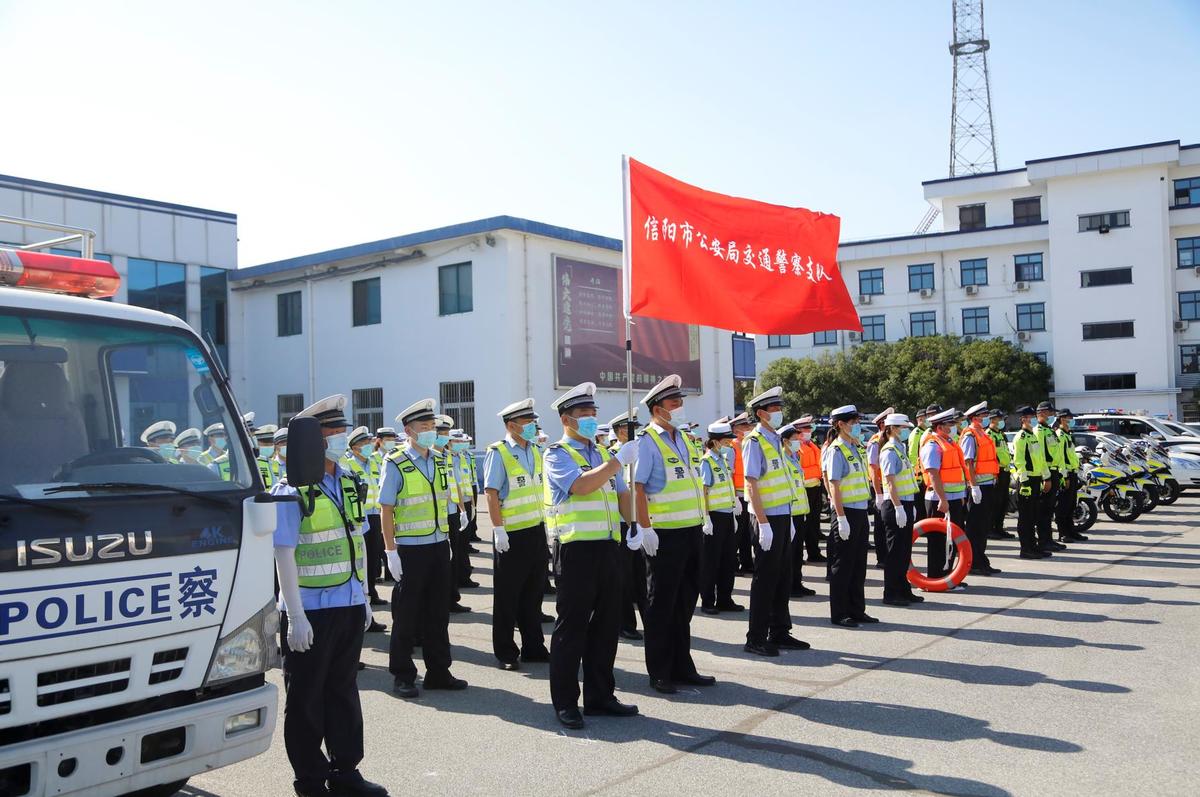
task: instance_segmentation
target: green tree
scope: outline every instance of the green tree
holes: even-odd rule
[[[865,411],[879,411],[891,405],[911,415],[916,409],[934,403],[963,410],[981,400],[1010,412],[1022,403],[1035,404],[1049,396],[1053,370],[1039,359],[999,338],[966,342],[954,336],[908,337],[893,343],[867,343],[845,351],[804,359],[782,358],[770,364],[759,377],[757,391],[778,385],[784,388],[785,414],[790,419],[805,413],[826,414],[839,405],[853,404]]]

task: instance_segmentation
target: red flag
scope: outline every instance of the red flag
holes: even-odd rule
[[[836,262],[840,220],[837,216],[724,195],[691,186],[629,158],[628,163],[629,216],[626,233],[631,272],[631,310],[633,314],[758,334],[795,334],[836,329],[861,330],[861,324]]]

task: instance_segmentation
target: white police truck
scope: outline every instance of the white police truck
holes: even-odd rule
[[[264,673],[278,661],[271,553],[276,511],[264,492],[225,374],[208,346],[179,318],[159,312],[103,301],[119,287],[119,277],[110,264],[91,258],[92,233],[0,217],[0,222],[52,229],[66,235],[29,247],[0,250],[0,795],[169,795],[191,776],[256,755],[268,747],[276,718],[277,692]],[[229,445],[190,462],[166,446],[149,447],[139,437],[149,425],[166,419],[182,430],[223,424]],[[62,256],[42,250],[78,240],[83,257]],[[214,452],[226,455],[219,468],[204,463]]]

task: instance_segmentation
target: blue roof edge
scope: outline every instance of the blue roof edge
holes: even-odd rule
[[[237,221],[236,213],[205,208],[91,189],[8,175],[0,174],[0,184],[5,184],[17,191],[26,188],[33,190],[56,191],[101,199],[120,201],[173,211],[182,211],[208,215],[218,218]]]

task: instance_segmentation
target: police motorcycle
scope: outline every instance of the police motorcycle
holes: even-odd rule
[[[1091,461],[1093,452],[1085,446],[1077,446],[1076,450],[1081,466],[1079,475],[1080,485],[1073,513],[1073,526],[1079,533],[1083,533],[1092,527],[1098,518],[1098,503],[1100,490],[1095,490],[1091,487],[1089,478],[1093,465]]]
[[[1160,502],[1161,486],[1158,480],[1153,474],[1148,464],[1142,459],[1134,445],[1131,443],[1121,447],[1118,453],[1122,460],[1129,470],[1139,488],[1146,495],[1144,513],[1150,512],[1157,508]]]
[[[1101,510],[1112,520],[1118,522],[1132,522],[1146,511],[1146,493],[1141,490],[1133,470],[1124,461],[1117,447],[1101,442],[1098,450],[1088,462],[1087,475],[1082,486],[1087,493],[1094,496]]]
[[[1171,470],[1169,457],[1160,446],[1148,440],[1143,439],[1134,442],[1133,446],[1141,461],[1154,479],[1158,488],[1158,503],[1165,505],[1174,504],[1178,499],[1182,491],[1180,483]]]

